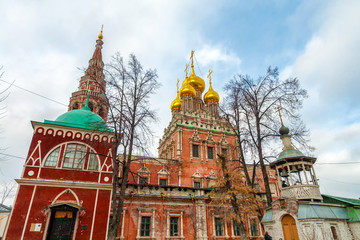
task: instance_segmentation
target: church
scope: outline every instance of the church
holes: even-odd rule
[[[5,239],[106,239],[111,211],[112,181],[112,150],[113,132],[106,124],[108,109],[104,103],[106,83],[103,68],[102,53],[103,37],[101,32],[96,42],[95,50],[84,75],[80,80],[78,90],[72,93],[67,111],[54,120],[32,121],[33,136],[20,179],[16,180],[19,185],[14,205],[5,234]],[[159,157],[155,159],[142,159],[131,164],[131,171],[137,173],[135,178],[130,178],[117,239],[240,239],[240,228],[219,215],[217,208],[210,197],[211,187],[216,181],[216,156],[220,153],[236,157],[236,138],[228,123],[218,115],[218,107],[220,96],[212,87],[211,77],[207,88],[204,80],[195,74],[192,51],[190,74],[183,81],[176,94],[175,100],[169,101],[172,119],[159,142]],[[263,239],[263,234],[259,220],[255,216],[248,219],[247,226],[248,235],[253,239]],[[271,182],[275,200],[279,193],[274,171],[269,169],[273,178]],[[263,182],[258,178],[257,187],[261,192]]]
[[[101,32],[97,40],[94,53],[84,74],[80,80],[78,90],[72,93],[67,111],[54,120],[32,121],[33,136],[20,178],[16,180],[19,185],[14,204],[5,232],[4,239],[12,240],[35,239],[43,240],[58,239],[107,239],[109,220],[112,216],[111,208],[112,182],[113,132],[106,124],[109,109],[104,103],[106,86],[102,56],[103,37]],[[136,175],[130,178],[128,186],[117,239],[186,239],[191,240],[220,239],[240,239],[240,227],[224,217],[210,196],[211,188],[215,183],[217,170],[216,161],[217,154],[223,154],[237,160],[236,136],[228,122],[219,116],[218,107],[220,96],[212,87],[211,73],[208,86],[195,72],[192,51],[189,72],[178,88],[175,99],[169,101],[172,118],[159,142],[158,158],[145,158],[132,162],[131,169]],[[317,186],[313,168],[314,159],[301,156],[301,165],[291,164],[286,160],[295,157],[284,153],[280,159],[267,168],[272,195],[274,202],[270,208],[264,210],[265,214],[262,223],[271,234],[288,239],[275,217],[282,218],[293,200],[292,190],[301,188],[290,179],[286,179],[286,175],[298,166],[307,171],[306,185],[313,184],[310,189],[313,202],[321,202],[322,198]],[[257,216],[249,216],[244,225],[250,239],[264,239],[264,232]],[[255,187],[260,197],[264,196],[265,187],[260,172],[256,176]],[[342,215],[341,224],[348,221],[348,215]],[[355,205],[348,206],[356,212],[359,207]],[[285,188],[281,178],[291,187]],[[283,209],[282,213],[276,213],[277,209]],[[287,214],[293,218],[296,214]]]

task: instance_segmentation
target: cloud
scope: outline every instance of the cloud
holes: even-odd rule
[[[312,132],[312,143],[317,149],[318,162],[348,162],[355,161],[360,162],[360,152],[356,149],[360,149],[360,107],[358,103],[360,99],[358,92],[360,88],[360,69],[357,65],[360,61],[360,23],[357,18],[360,7],[360,1],[332,1],[318,15],[312,19],[317,27],[313,29],[313,33],[301,54],[295,58],[294,63],[286,67],[281,73],[281,77],[295,76],[299,78],[303,87],[308,90],[310,97],[304,104],[303,116],[307,125]],[[359,175],[360,165],[320,165],[316,166],[323,190],[335,195],[344,195],[350,197],[359,197],[356,193],[352,192],[353,184],[360,181]]]

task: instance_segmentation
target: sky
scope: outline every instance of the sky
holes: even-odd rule
[[[300,80],[301,86],[308,91],[309,97],[305,100],[301,115],[311,133],[310,144],[316,148],[314,154],[317,158],[315,169],[323,194],[355,198],[360,198],[360,93],[360,66],[360,22],[358,16],[360,9],[360,1],[355,0],[293,1],[278,0],[260,1],[211,0],[197,1],[184,0],[130,1],[117,0],[97,1],[57,1],[17,0],[19,1],[0,1],[1,29],[0,46],[0,64],[3,74],[1,79],[61,103],[51,101],[13,86],[8,91],[9,96],[0,105],[5,111],[5,116],[0,119],[0,152],[18,157],[0,156],[0,181],[4,183],[20,177],[33,132],[30,121],[54,120],[66,111],[71,93],[77,90],[82,68],[87,67],[95,47],[97,36],[104,23],[103,61],[107,62],[116,51],[126,57],[133,52],[146,69],[157,69],[161,87],[151,100],[153,108],[157,110],[160,121],[155,127],[154,150],[165,128],[171,120],[170,104],[176,95],[176,78],[184,79],[184,70],[191,51],[195,49],[196,73],[206,80],[208,69],[213,69],[213,87],[222,97],[225,84],[236,74],[247,74],[255,78],[264,74],[268,66],[278,66],[281,78],[296,77]],[[0,91],[9,85],[0,80]],[[279,138],[279,152],[282,146]]]

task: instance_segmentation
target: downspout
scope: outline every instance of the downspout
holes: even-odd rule
[[[162,198],[161,213],[161,240],[163,239],[163,220],[164,212],[163,209],[164,211],[163,205],[165,197],[163,194]]]
[[[209,208],[211,204],[213,201],[214,200],[210,197],[211,200],[210,201],[207,206],[207,229],[208,239],[211,240],[211,237],[209,229],[209,219],[210,221],[209,217],[210,213],[209,215]]]
[[[131,220],[131,214],[133,199],[134,193],[131,193],[131,200],[129,210],[129,217],[127,227],[127,238],[128,240],[129,232],[129,227]]]

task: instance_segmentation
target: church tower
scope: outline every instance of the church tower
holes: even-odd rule
[[[92,57],[89,62],[89,65],[81,79],[79,83],[78,91],[72,93],[72,96],[71,96],[68,110],[80,109],[85,105],[87,97],[88,91],[89,90],[91,91],[90,95],[89,108],[94,112],[102,117],[106,121],[107,119],[108,109],[107,105],[105,101],[105,92],[106,84],[104,74],[103,72],[104,64],[102,60],[102,53],[101,51],[103,43],[102,38],[103,40],[102,29],[97,40],[95,50]]]
[[[5,233],[4,239],[11,240],[42,239],[75,239],[79,240],[92,239],[106,239],[110,210],[112,174],[113,134],[105,122],[107,110],[105,107],[101,113],[101,104],[105,86],[101,56],[102,34],[100,34],[94,55],[85,74],[81,79],[79,91],[73,93],[70,103],[70,109],[53,121],[47,120],[40,122],[32,121],[33,135],[27,157],[25,161],[21,178],[16,180],[19,185],[14,204]],[[104,114],[100,117],[97,113]],[[93,103],[91,112],[91,102]]]

